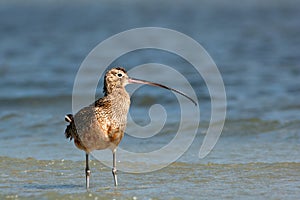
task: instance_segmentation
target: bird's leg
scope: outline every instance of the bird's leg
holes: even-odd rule
[[[89,168],[89,155],[90,154],[86,153],[86,166],[85,170],[86,176],[86,188],[88,189],[89,188],[89,184],[90,176],[91,172]]]
[[[112,175],[113,173],[114,183],[116,187],[118,184],[117,179],[117,175],[116,160],[116,149],[114,149],[112,153],[113,153],[113,162]]]

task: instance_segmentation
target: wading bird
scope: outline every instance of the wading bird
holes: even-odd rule
[[[69,123],[65,131],[65,135],[67,139],[74,140],[76,147],[86,152],[86,166],[85,170],[86,178],[86,187],[88,190],[91,171],[89,167],[89,154],[94,150],[102,150],[108,148],[112,150],[113,158],[113,165],[112,172],[114,180],[114,186],[118,185],[117,179],[116,156],[116,150],[120,142],[124,135],[127,121],[127,115],[130,104],[130,97],[124,87],[128,84],[146,84],[164,88],[180,94],[192,101],[196,105],[197,105],[194,100],[182,92],[160,84],[138,79],[128,77],[128,76],[124,68],[119,67],[117,68],[113,68],[106,73],[104,80],[104,88],[103,86],[104,97],[97,100],[92,104],[79,110],[75,115],[69,114],[65,116],[65,120]]]

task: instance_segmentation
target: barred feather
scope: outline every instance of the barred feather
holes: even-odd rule
[[[69,137],[71,141],[73,139],[72,135],[72,131],[73,132],[75,131],[76,133],[76,129],[74,125],[74,119],[72,114],[69,114],[65,116],[65,121],[70,123],[67,127],[65,131],[65,136],[68,140]]]

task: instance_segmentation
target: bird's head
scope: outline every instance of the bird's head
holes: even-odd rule
[[[196,105],[198,104],[190,97],[184,93],[180,91],[161,84],[148,81],[134,78],[128,76],[126,71],[125,69],[121,67],[116,67],[118,68],[113,68],[108,71],[105,76],[104,81],[104,86],[103,91],[105,95],[106,96],[111,93],[114,89],[119,88],[123,88],[128,84],[145,84],[153,86],[159,87],[170,90],[182,95],[187,98],[191,101]]]
[[[128,84],[128,80],[129,78],[125,69],[121,67],[116,67],[118,68],[113,68],[108,71],[105,76],[104,80],[104,84],[103,91],[105,95],[106,95],[112,92],[114,89],[119,88],[123,88]]]

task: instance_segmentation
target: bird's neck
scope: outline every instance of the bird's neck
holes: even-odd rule
[[[122,124],[126,124],[127,118],[127,114],[129,109],[130,103],[130,97],[126,90],[121,88],[117,88],[111,92],[108,96],[111,101],[112,107],[112,117],[120,123]]]
[[[115,103],[122,104],[127,103],[123,101],[130,101],[130,97],[126,90],[124,89],[126,88],[115,88],[112,92],[108,94],[110,100],[115,101]]]

